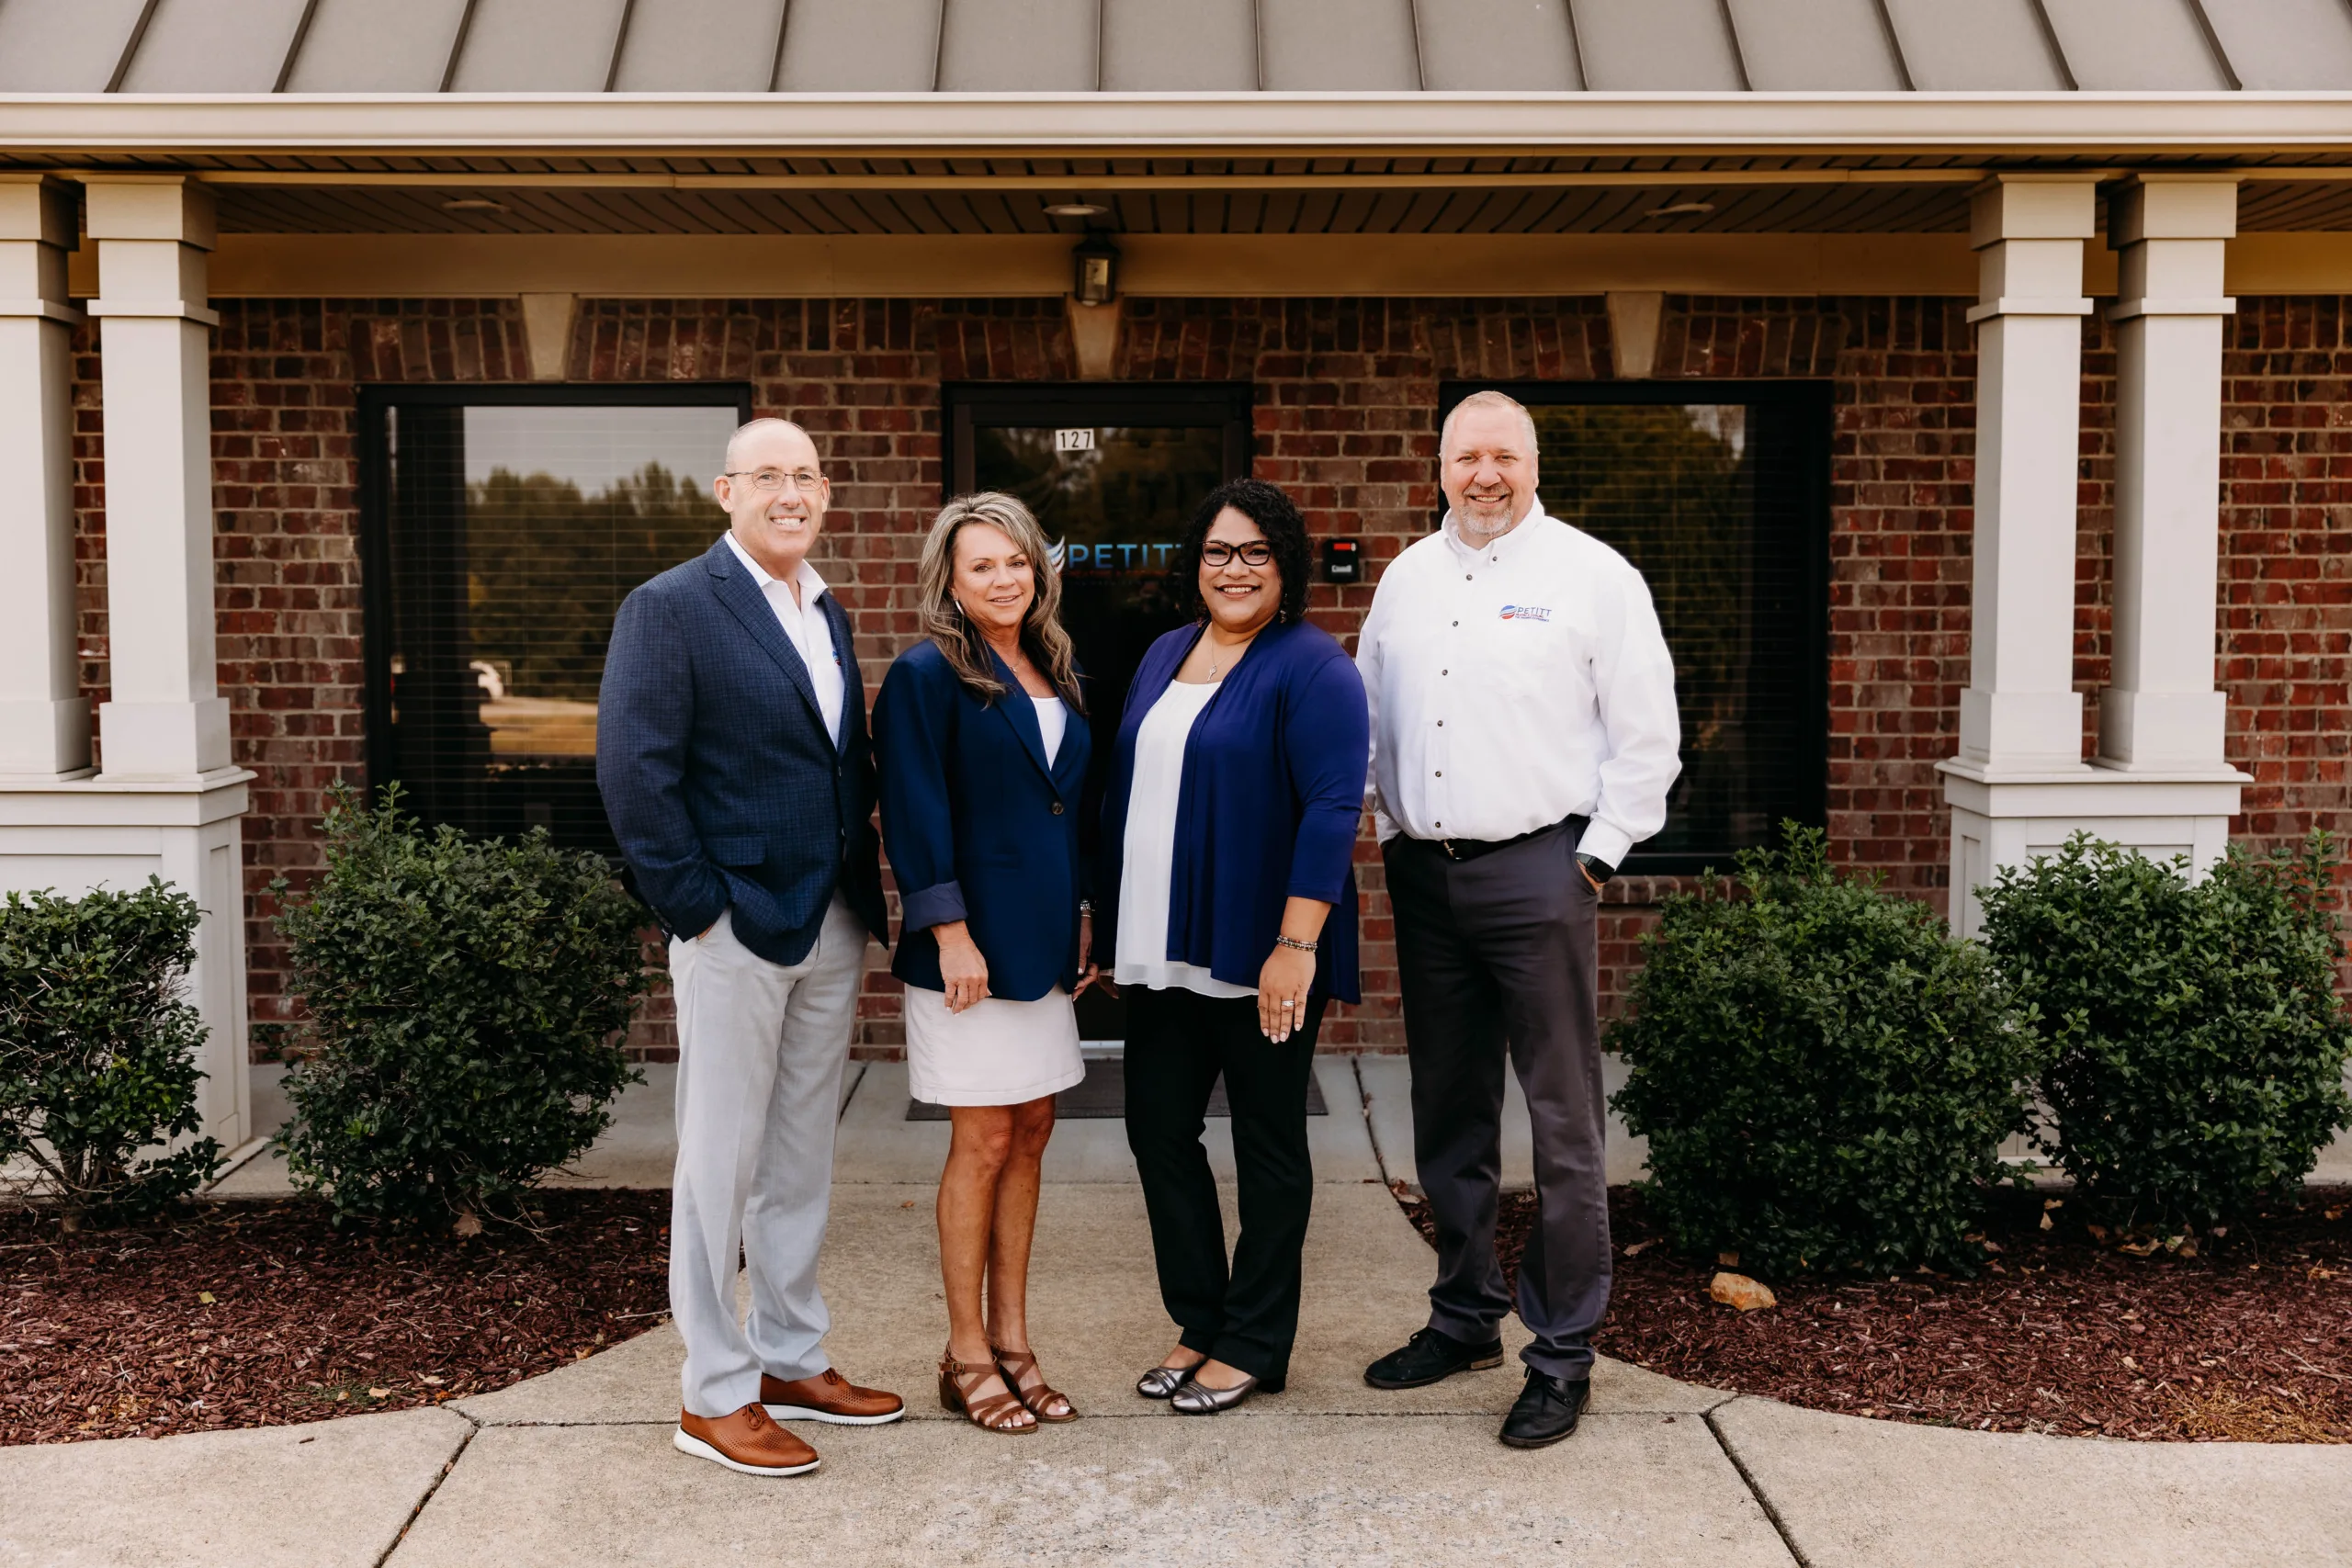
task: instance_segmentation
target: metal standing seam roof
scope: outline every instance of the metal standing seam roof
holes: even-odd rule
[[[0,94],[368,94],[1624,92],[2302,92],[2352,89],[2352,0],[0,0]]]

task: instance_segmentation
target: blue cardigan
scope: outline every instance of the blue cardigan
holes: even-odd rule
[[[1087,717],[1072,710],[1050,767],[1034,705],[1001,658],[993,661],[1009,694],[989,703],[964,684],[937,646],[926,639],[897,659],[882,683],[874,712],[884,846],[900,890],[903,919],[891,972],[909,986],[944,990],[934,926],[963,919],[989,967],[989,995],[1019,1001],[1035,1000],[1078,980],[1078,916],[1085,866],[1080,845],[1080,803],[1091,750]]]
[[[1271,626],[1261,633],[1195,721],[1184,751],[1176,824],[1167,959],[1207,968],[1216,979],[1254,988],[1275,943],[1286,899],[1294,895],[1334,906],[1319,938],[1315,989],[1346,1002],[1357,1002],[1357,897],[1351,861],[1362,814],[1369,750],[1368,705],[1356,667],[1331,636],[1306,623]],[[1168,633],[1148,650],[1127,695],[1105,797],[1096,887],[1094,957],[1107,970],[1115,960],[1120,875],[1137,732],[1203,631],[1197,625]]]

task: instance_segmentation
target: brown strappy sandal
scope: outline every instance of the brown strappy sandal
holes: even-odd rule
[[[1013,1351],[991,1344],[991,1352],[1009,1387],[1039,1422],[1056,1424],[1075,1420],[1079,1416],[1068,1396],[1048,1385],[1037,1372],[1037,1360],[1033,1351]],[[1035,1382],[1028,1381],[1034,1374]]]
[[[1038,1421],[1015,1392],[973,1399],[970,1392],[988,1377],[1003,1375],[994,1361],[972,1364],[956,1361],[951,1350],[944,1354],[939,1364],[939,1398],[944,1410],[963,1414],[973,1425],[990,1432],[1017,1435],[1035,1432]]]

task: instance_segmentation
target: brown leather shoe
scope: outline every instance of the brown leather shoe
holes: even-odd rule
[[[903,1400],[892,1393],[853,1385],[837,1371],[830,1368],[819,1375],[789,1382],[763,1373],[760,1384],[760,1401],[768,1416],[775,1420],[807,1419],[842,1425],[879,1425],[898,1421],[904,1414]]]
[[[775,1425],[756,1403],[720,1418],[703,1417],[683,1410],[673,1444],[679,1451],[712,1461],[740,1472],[758,1476],[794,1476],[817,1470],[820,1461],[817,1452],[798,1438]]]

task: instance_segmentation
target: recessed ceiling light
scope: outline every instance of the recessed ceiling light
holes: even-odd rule
[[[446,210],[456,211],[503,211],[506,209],[503,203],[485,197],[458,197],[446,200],[443,204]]]
[[[1705,215],[1715,210],[1715,204],[1704,201],[1686,201],[1660,207],[1648,210],[1645,216],[1652,218],[1658,218]]]
[[[1082,219],[1101,216],[1110,211],[1106,206],[1084,202],[1069,202],[1048,205],[1044,209],[1048,215],[1062,218]]]

